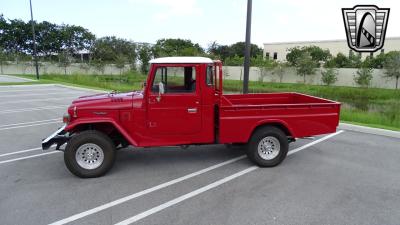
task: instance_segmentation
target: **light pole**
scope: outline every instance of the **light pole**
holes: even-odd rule
[[[33,17],[32,4],[31,0],[29,0],[30,4],[31,23],[32,27],[33,46],[33,55],[35,63],[36,73],[36,77],[39,81],[39,70],[38,66],[37,51],[36,44],[35,29]]]
[[[250,61],[251,41],[251,27],[252,7],[252,0],[248,0],[247,5],[247,16],[246,29],[246,33],[244,61],[244,68],[243,87],[243,93],[246,94],[248,93],[249,73],[250,65]]]

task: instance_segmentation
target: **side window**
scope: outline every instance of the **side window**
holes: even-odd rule
[[[152,86],[152,92],[158,93],[159,89],[159,84],[161,81],[164,85],[165,93],[190,93],[195,92],[196,84],[196,72],[195,67],[188,66],[190,67],[158,67],[155,74],[154,80]]]
[[[207,66],[206,82],[207,85],[212,86],[214,85],[214,70],[213,66]]]

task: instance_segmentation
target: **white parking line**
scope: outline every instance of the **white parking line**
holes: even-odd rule
[[[43,89],[33,88],[35,89],[29,89],[13,90],[9,90],[3,91],[5,90],[0,90],[0,93],[5,93],[20,92],[30,92],[30,93],[34,91],[36,92],[39,91],[56,91],[61,89],[57,88],[59,89],[55,88]],[[37,85],[32,85],[35,86]]]
[[[115,225],[125,225],[133,223],[138,221],[160,211],[177,204],[188,199],[196,196],[207,191],[217,187],[234,179],[260,168],[256,166],[253,166],[241,171],[219,180],[208,185],[200,188],[174,199],[157,206],[127,219],[120,222]],[[311,146],[321,142],[339,134],[344,131],[339,131],[329,135],[316,141],[307,144],[301,147],[294,149],[287,154],[290,155],[305,149]]]
[[[64,224],[69,223],[82,218],[99,212],[109,208],[123,203],[164,188],[183,181],[205,173],[216,169],[223,166],[237,161],[246,157],[243,155],[238,157],[215,165],[193,173],[184,176],[150,188],[119,199],[113,201],[99,206],[83,212],[79,213],[63,219],[52,223],[49,225],[60,225]],[[162,204],[165,206],[159,206],[144,212],[128,219],[126,221],[132,220],[130,219],[139,218],[135,216],[142,215],[140,219],[144,218],[165,208],[178,203],[186,199],[182,197],[180,201],[172,200],[169,202]],[[226,182],[244,174],[253,171],[259,167],[251,167],[247,169],[236,174],[231,175],[229,179],[227,178],[222,179]],[[325,140],[343,132],[342,130],[338,132],[324,137],[324,141]],[[301,147],[293,150],[288,153],[288,156],[305,148]],[[309,147],[322,141],[316,140],[314,144],[309,143],[308,146]],[[221,181],[217,185],[213,185],[209,188],[207,190],[218,186],[222,184]],[[200,190],[196,190],[195,195],[191,196],[192,197],[201,193],[196,194]],[[154,212],[155,208],[160,209],[160,210]],[[173,204],[171,205],[171,201],[174,201]],[[205,191],[206,191],[205,189],[201,189]]]
[[[138,221],[155,213],[179,203],[183,201],[193,197],[209,190],[219,186],[227,182],[246,174],[259,168],[260,167],[254,166],[253,166],[246,169],[219,180],[213,183],[186,194],[167,202],[151,209],[143,212],[125,220],[118,223],[115,225],[124,225],[133,223]]]
[[[24,153],[29,152],[41,150],[43,148],[37,147],[39,148],[34,148],[25,150],[17,151],[18,152],[13,152],[2,154],[0,156],[1,157],[9,156],[12,155]]]
[[[22,126],[18,126],[10,127],[0,128],[0,131],[14,129],[23,128],[37,126],[52,124],[61,123],[60,121],[52,121],[54,122],[39,123],[27,125]]]
[[[29,108],[16,109],[10,110],[4,110],[0,111],[0,115],[1,114],[16,113],[21,112],[38,111],[43,110],[47,110],[54,109],[65,108],[69,106],[67,105],[61,105],[57,106],[47,106],[43,107]]]
[[[0,97],[18,97],[36,96],[47,95],[49,95],[49,93],[31,93],[27,94],[16,94],[4,95],[0,95]],[[53,95],[60,95],[65,94],[63,95],[78,94],[85,94],[81,91],[82,92],[76,91],[57,91],[59,92],[54,92],[50,94]]]
[[[53,118],[55,119],[42,120],[36,121],[24,122],[20,123],[8,124],[4,125],[0,125],[0,128],[5,127],[10,127],[20,125],[25,125],[37,123],[48,122],[53,121],[57,121],[55,120],[61,121],[61,119],[59,118]]]
[[[61,151],[52,151],[44,153],[43,153],[29,156],[17,158],[3,161],[0,161],[0,164],[4,164],[6,163],[18,161],[27,159],[39,157],[52,154],[57,153],[61,153]]]
[[[20,100],[8,101],[4,101],[0,102],[0,104],[18,103],[31,102],[49,101],[54,100],[60,100],[75,99],[76,97],[67,96],[69,97],[53,98],[37,99],[32,99]]]
[[[247,156],[240,156],[229,160],[225,161],[221,163],[214,165],[193,173],[189,174],[167,182],[158,185],[133,194],[116,200],[94,208],[74,215],[50,224],[51,225],[56,225],[65,224],[79,219],[90,215],[109,208],[139,197],[153,192],[167,187],[194,177],[216,169],[221,167],[232,163],[242,159]]]

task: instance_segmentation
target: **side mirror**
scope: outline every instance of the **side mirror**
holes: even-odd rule
[[[160,81],[158,85],[159,87],[159,93],[156,99],[157,99],[158,102],[162,101],[161,100],[161,95],[165,93],[164,84],[161,82]]]
[[[165,93],[164,84],[161,82],[159,82],[159,93],[160,95]]]

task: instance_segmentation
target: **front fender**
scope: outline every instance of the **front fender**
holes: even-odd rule
[[[79,118],[75,120],[74,120],[65,127],[65,131],[71,132],[72,131],[78,126],[83,125],[96,124],[107,123],[113,126],[116,130],[120,132],[120,133],[130,144],[134,146],[138,146],[138,142],[132,138],[126,130],[121,126],[114,119],[105,117],[103,118],[96,117],[95,119],[87,118]]]

